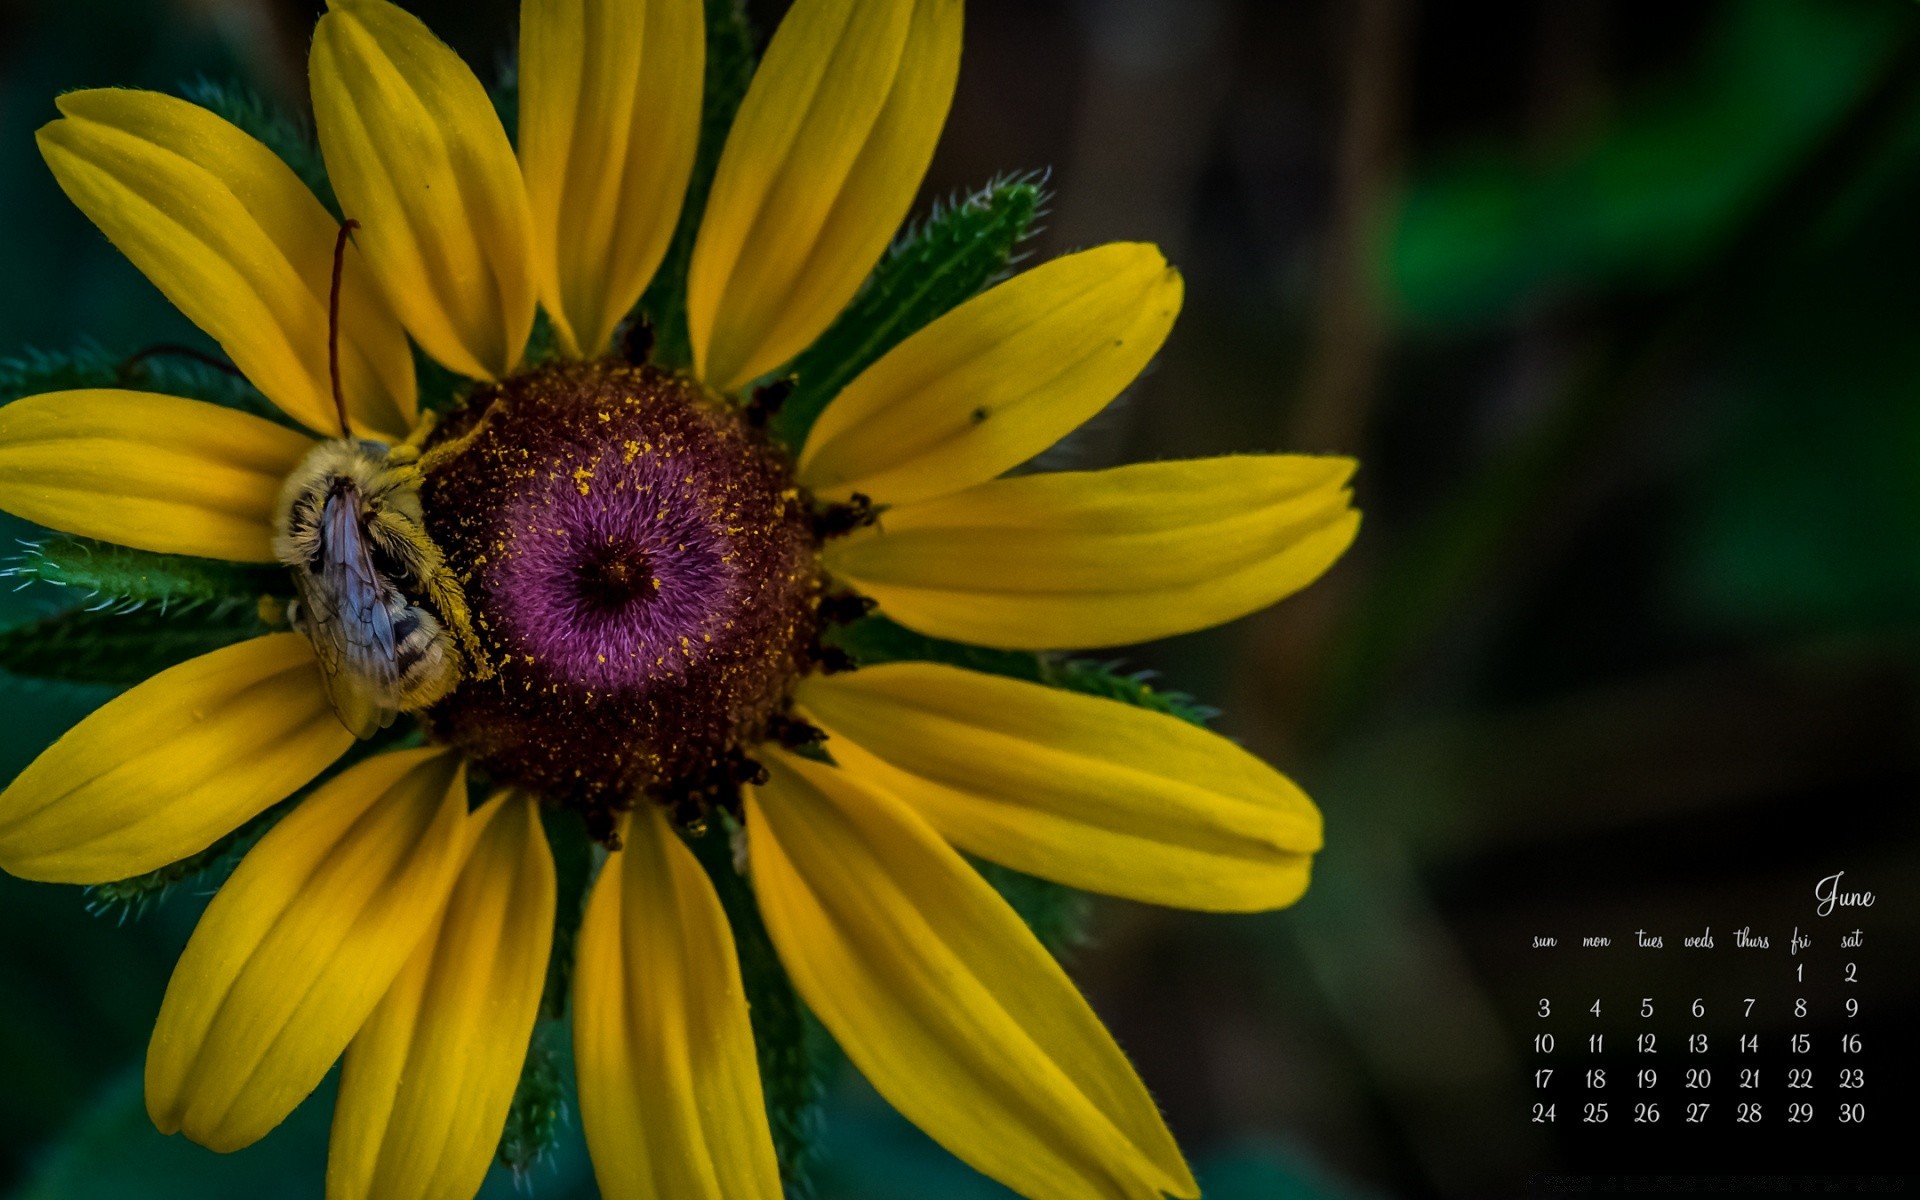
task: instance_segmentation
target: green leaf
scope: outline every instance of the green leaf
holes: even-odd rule
[[[731,831],[727,822],[717,821],[705,835],[689,842],[715,886],[733,934],[751,1018],[770,1125],[789,1197],[810,1196],[810,1174],[816,1163],[821,1119],[820,1108],[827,1080],[839,1061],[829,1039],[800,999],[777,956],[747,881],[734,868]]]
[[[651,324],[654,338],[653,362],[678,371],[691,367],[692,357],[686,317],[686,279],[695,240],[726,137],[752,78],[755,62],[752,32],[741,0],[706,0],[706,68],[700,137],[694,165],[676,230],[663,261],[637,306],[636,314]]]
[[[338,221],[341,215],[316,138],[306,122],[268,102],[245,85],[202,77],[182,87],[184,97],[220,116],[266,145],[294,171]]]
[[[90,600],[128,611],[155,604],[163,611],[208,604],[230,609],[256,605],[261,595],[285,593],[285,576],[274,568],[246,566],[210,559],[148,552],[88,539],[58,537],[28,545],[22,559],[1,573],[2,577],[75,589]]]
[[[1747,293],[1752,309],[1725,351],[1725,395],[1738,399],[1710,409],[1720,424],[1702,429],[1698,461],[1686,471],[1678,542],[1671,559],[1674,612],[1716,637],[1802,638],[1826,645],[1876,635],[1900,646],[1920,622],[1920,556],[1888,549],[1920,544],[1920,471],[1920,342],[1911,336],[1910,284],[1920,260],[1912,213],[1920,171],[1920,110],[1910,89],[1896,137],[1886,140],[1890,163],[1872,167],[1848,213],[1852,220],[1806,251],[1770,268],[1763,285]]]
[[[1003,274],[1042,210],[1043,190],[1033,178],[1000,181],[935,212],[894,244],[856,298],[827,331],[781,373],[795,377],[794,389],[770,424],[775,439],[797,451],[823,409],[852,379],[904,339],[973,296]]]
[[[1486,150],[1429,172],[1409,186],[1384,246],[1379,270],[1403,317],[1445,328],[1503,319],[1546,296],[1584,289],[1665,287],[1686,278],[1773,193],[1778,180],[1828,135],[1903,43],[1904,6],[1781,0],[1771,4],[1725,4],[1695,68],[1627,98],[1617,119],[1543,158],[1535,147]]]
[[[291,422],[256,389],[215,356],[194,347],[162,344],[129,354],[113,354],[90,342],[82,342],[66,352],[28,349],[0,360],[0,403],[47,392],[87,388],[120,388],[169,394],[246,411],[291,426]]]
[[[68,611],[0,630],[0,669],[15,675],[79,683],[129,686],[186,660],[268,631],[255,605],[222,602],[164,612],[157,608]]]

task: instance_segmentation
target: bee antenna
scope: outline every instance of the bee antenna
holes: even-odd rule
[[[328,355],[332,394],[340,420],[343,438],[351,439],[352,435],[339,372],[339,314],[345,254],[350,234],[361,226],[356,219],[349,218],[342,223],[338,231],[333,256],[329,306]]]

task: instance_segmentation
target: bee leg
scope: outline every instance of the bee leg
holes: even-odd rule
[[[364,524],[367,535],[399,575],[398,583],[424,586],[425,576],[440,565],[440,555],[427,536],[411,518],[388,506],[369,510]]]
[[[442,614],[446,625],[450,628],[469,662],[474,677],[480,679],[490,678],[494,672],[473,629],[469,607],[459,583],[444,566],[437,565],[424,579],[426,597],[435,609]]]
[[[388,452],[388,464],[399,467],[415,464],[421,459],[425,443],[437,426],[438,414],[432,410],[422,410],[418,423],[406,439]]]
[[[294,625],[294,618],[298,610],[297,598],[284,599],[268,594],[262,594],[257,598],[256,609],[259,620],[269,628],[293,628],[300,633],[305,631]]]
[[[487,407],[467,431],[440,444],[419,452],[414,467],[421,475],[431,472],[443,461],[464,451],[488,426],[496,412],[503,406],[503,402],[495,402]]]
[[[372,514],[367,525],[369,536],[377,541],[385,553],[404,571],[406,584],[419,595],[453,633],[476,678],[485,679],[494,674],[472,625],[470,611],[462,587],[445,565],[439,551],[427,535],[409,519],[387,510]]]

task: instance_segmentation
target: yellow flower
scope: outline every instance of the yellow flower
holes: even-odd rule
[[[1043,264],[959,306],[898,345],[842,390],[790,465],[717,397],[768,375],[812,343],[853,297],[907,213],[948,110],[960,54],[961,0],[798,0],[769,46],[722,151],[687,275],[692,380],[602,357],[667,252],[696,156],[705,55],[701,0],[524,0],[517,152],[478,80],[420,22],[385,0],[332,0],[312,42],[311,83],[320,142],[341,208],[359,223],[339,276],[338,378],[356,436],[397,443],[420,429],[410,344],[477,383],[469,426],[424,490],[426,522],[464,582],[499,677],[473,678],[428,715],[429,747],[373,755],[317,787],[255,846],[207,909],[168,987],[148,1054],[146,1090],[154,1123],[222,1151],[247,1145],[281,1122],[345,1053],[328,1176],[329,1197],[471,1196],[493,1158],[537,1014],[555,918],[555,874],[537,806],[560,803],[599,823],[609,847],[580,931],[572,1002],[581,1117],[601,1188],[610,1198],[777,1198],[781,1191],[734,944],[714,890],[674,820],[737,811],[753,895],[798,991],[881,1094],[957,1156],[1028,1197],[1197,1195],[1195,1184],[1144,1087],[1061,968],[961,852],[1104,894],[1214,911],[1270,909],[1300,896],[1320,837],[1320,814],[1289,780],[1222,738],[1158,712],[928,662],[824,673],[808,649],[825,593],[849,587],[916,632],[1001,648],[1110,647],[1200,629],[1266,606],[1318,577],[1354,537],[1346,459],[1254,456],[1001,478],[1106,406],[1160,348],[1180,305],[1181,280],[1149,245],[1107,245]],[[267,564],[282,484],[337,427],[328,350],[336,221],[273,152],[210,112],[159,94],[113,90],[66,94],[39,144],[68,196],[308,436],[266,419],[186,399],[108,389],[38,395],[0,409],[0,507],[56,529],[147,550]],[[64,736],[0,795],[0,867],[25,878],[85,883],[122,879],[189,856],[320,776],[354,741],[330,708],[308,636],[281,631],[184,662],[113,700]],[[806,499],[885,512],[846,537],[808,534]],[[538,307],[548,315],[561,361],[522,367]],[[560,647],[554,622],[590,621],[591,659]],[[563,534],[625,520],[590,559]],[[502,786],[470,812],[466,776],[474,763]],[[825,755],[796,751],[793,730],[825,733]]]

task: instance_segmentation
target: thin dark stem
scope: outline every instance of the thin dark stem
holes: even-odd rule
[[[339,372],[339,315],[345,252],[350,234],[360,226],[358,220],[349,218],[342,223],[338,232],[334,249],[329,304],[328,354],[332,394],[340,420],[343,438],[351,438],[352,434]]]

